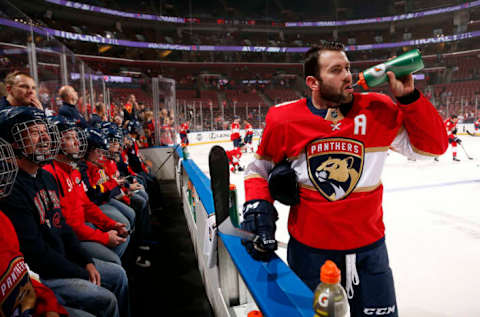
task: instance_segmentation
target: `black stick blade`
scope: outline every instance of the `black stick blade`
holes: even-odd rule
[[[216,225],[219,226],[223,221],[229,217],[229,195],[230,175],[228,158],[223,147],[216,145],[210,150],[209,157],[209,168],[212,192],[214,203],[215,211]]]

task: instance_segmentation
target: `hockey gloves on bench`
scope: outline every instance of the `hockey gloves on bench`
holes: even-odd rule
[[[242,240],[242,244],[245,246],[247,251],[254,259],[262,261],[268,261],[271,257],[277,248],[277,242],[275,239],[275,235],[276,227],[275,222],[278,218],[278,214],[272,203],[265,200],[251,200],[244,203],[243,210],[243,216],[244,220],[241,224],[241,229],[251,232],[257,235],[256,239],[253,241]]]

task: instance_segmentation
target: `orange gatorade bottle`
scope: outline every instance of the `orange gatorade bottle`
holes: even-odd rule
[[[317,287],[314,294],[314,299],[313,308],[315,313],[314,317],[350,317],[350,309],[346,293],[343,287],[341,286],[340,281],[341,276],[340,271],[334,262],[327,260],[321,268],[320,278],[321,282]]]

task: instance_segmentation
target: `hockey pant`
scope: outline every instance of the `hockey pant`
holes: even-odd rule
[[[348,294],[351,316],[398,316],[392,271],[389,266],[388,256],[384,238],[366,247],[354,250],[346,251],[321,250],[304,245],[291,237],[288,244],[287,258],[289,266],[306,284],[313,292],[320,282],[320,269],[326,260],[332,260],[341,271],[341,282]]]
[[[236,148],[240,147],[242,141],[241,136],[240,138],[234,139],[233,142],[234,148]]]
[[[188,134],[184,134],[180,133],[181,143],[188,145],[189,145],[189,141],[187,135]]]

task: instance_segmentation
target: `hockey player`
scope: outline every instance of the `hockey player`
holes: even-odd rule
[[[450,144],[452,148],[452,157],[453,161],[460,161],[457,157],[457,144],[461,144],[461,140],[456,136],[457,132],[457,128],[456,128],[458,121],[458,117],[455,115],[453,115],[444,122],[445,126],[448,136],[448,141]]]
[[[42,282],[53,290],[56,296],[64,300],[65,305],[85,310],[99,316],[129,316],[128,283],[126,274],[121,266],[91,258],[80,245],[76,236],[66,222],[61,211],[58,186],[54,177],[40,167],[57,154],[59,137],[56,129],[49,126],[42,111],[32,107],[13,107],[0,111],[0,134],[8,142],[12,144],[19,169],[11,194],[0,202],[0,208],[11,221],[18,235],[20,247],[30,268],[42,277]]]
[[[231,127],[231,134],[230,138],[233,143],[233,147],[236,148],[240,147],[242,140],[241,141],[240,128],[240,118],[237,116],[234,117],[234,122],[232,122]]]
[[[347,291],[352,316],[366,316],[364,310],[372,307],[384,309],[388,316],[398,316],[395,291],[385,243],[382,204],[383,188],[380,178],[389,147],[405,155],[418,158],[439,155],[445,152],[448,144],[442,120],[432,104],[415,88],[412,75],[397,79],[392,72],[387,72],[391,90],[398,102],[393,102],[388,96],[376,93],[353,93],[349,60],[341,43],[324,41],[320,46],[311,48],[306,54],[304,65],[306,84],[311,92],[311,97],[281,104],[271,108],[267,114],[265,127],[255,160],[248,165],[245,174],[245,199],[242,228],[258,235],[260,239],[242,242],[251,256],[260,260],[268,260],[277,247],[275,236],[277,215],[272,198],[278,193],[270,193],[267,178],[276,164],[287,159],[293,172],[290,177],[272,187],[291,187],[291,197],[283,200],[300,201],[290,208],[288,226],[290,237],[287,254],[289,266],[312,290],[318,285],[321,265],[328,259],[333,260],[345,276],[341,281]]]
[[[245,135],[244,140],[245,152],[250,152],[248,151],[254,152],[253,145],[252,146],[253,133],[253,129],[251,124],[247,121],[245,121]]]
[[[478,118],[474,123],[475,134],[473,135],[477,135],[478,130],[479,132],[480,126],[480,118]]]
[[[244,171],[244,169],[240,164],[240,160],[242,155],[242,151],[241,148],[234,148],[233,150],[227,151],[226,152],[227,156],[229,160],[230,168],[231,172],[235,173],[238,171]]]
[[[179,131],[181,142],[182,144],[189,145],[188,134],[190,131],[189,132],[190,121],[187,121],[180,125],[180,131]]]
[[[0,287],[1,291],[0,296],[0,316],[10,317],[19,316],[40,316],[55,317],[68,314],[65,310],[58,302],[53,292],[47,287],[39,281],[38,277],[34,272],[30,271],[21,252],[16,232],[10,220],[0,211],[0,259]],[[18,169],[11,146],[4,140],[0,138],[0,164],[2,167],[2,176],[0,186],[0,199],[5,198],[9,194],[15,179]]]

